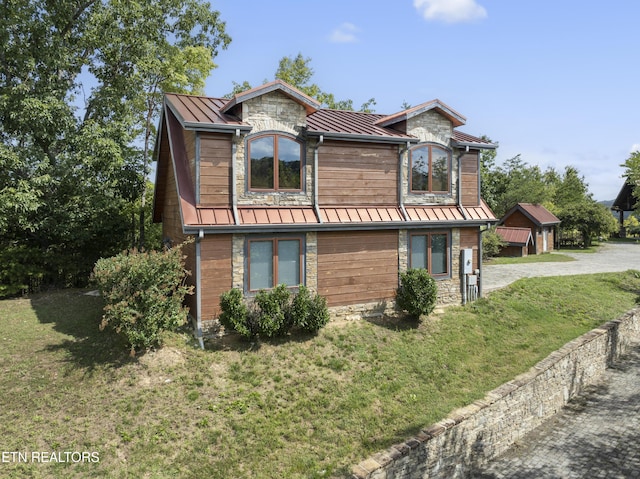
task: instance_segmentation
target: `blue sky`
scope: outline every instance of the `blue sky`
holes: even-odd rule
[[[213,9],[219,10],[233,42],[215,58],[217,66],[207,83],[205,94],[219,97],[232,91],[232,82],[248,81],[255,86],[273,78],[280,59],[285,56],[309,56],[314,73],[312,81],[339,99],[352,99],[356,108],[374,96],[378,113],[390,114],[402,109],[403,102],[414,105],[437,98],[467,118],[467,123],[459,130],[478,136],[485,134],[498,143],[498,163],[519,154],[528,164],[561,169],[570,164],[582,172],[596,200],[614,199],[622,186],[622,164],[632,151],[640,148],[639,35],[640,2],[633,0],[417,0],[271,0],[212,0]]]

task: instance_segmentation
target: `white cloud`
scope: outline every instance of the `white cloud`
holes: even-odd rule
[[[330,34],[329,40],[334,43],[352,43],[358,41],[356,34],[361,30],[353,24],[348,22],[343,23]]]
[[[446,23],[452,23],[467,22],[484,19],[488,16],[485,8],[477,4],[475,0],[414,0],[413,5],[426,20],[444,21]]]

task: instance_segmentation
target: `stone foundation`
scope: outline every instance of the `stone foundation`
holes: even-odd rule
[[[527,372],[504,384],[469,406],[454,411],[445,419],[422,430],[415,436],[367,459],[352,469],[353,479],[437,479],[464,478],[476,467],[480,467],[503,453],[518,440],[553,416],[586,386],[597,383],[611,364],[633,344],[640,342],[640,308],[635,308],[621,317],[589,332],[572,341],[537,364]]]

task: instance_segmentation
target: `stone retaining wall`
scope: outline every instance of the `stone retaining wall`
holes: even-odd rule
[[[421,431],[416,436],[375,455],[352,468],[353,479],[437,479],[463,478],[477,466],[482,466],[506,451],[513,443],[554,415],[586,386],[596,383],[601,379],[607,367],[617,360],[631,345],[640,341],[640,308],[636,308],[619,318],[591,331],[572,341],[537,364],[527,372],[504,384],[469,406],[456,410],[445,419]]]

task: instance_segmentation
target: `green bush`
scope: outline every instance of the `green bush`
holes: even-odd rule
[[[261,335],[268,337],[281,336],[285,335],[291,328],[293,321],[292,315],[289,312],[291,300],[291,294],[285,284],[281,284],[270,290],[262,290],[258,292],[254,300]]]
[[[396,292],[396,304],[399,309],[406,312],[412,317],[419,319],[421,315],[427,315],[431,313],[435,307],[437,300],[437,283],[429,274],[425,269],[420,268],[410,269],[400,275],[400,285]]]
[[[310,332],[317,332],[328,323],[330,317],[325,298],[319,295],[311,296],[310,292],[305,286],[301,285],[298,292],[293,299],[291,305],[290,310],[294,325],[302,330]]]
[[[192,293],[192,287],[185,285],[186,274],[181,247],[177,247],[163,252],[139,252],[134,250],[112,257],[98,260],[93,270],[92,279],[98,286],[106,303],[100,329],[110,326],[125,337],[131,348],[132,355],[138,350],[152,347],[161,344],[161,334],[165,331],[175,330],[186,322],[188,311],[183,305],[184,296]]]
[[[295,328],[311,332],[316,332],[329,322],[329,314],[325,298],[319,295],[312,295],[305,286],[300,285],[297,293],[293,294],[285,285],[279,285],[271,290],[260,290],[252,301],[246,301],[243,297],[242,292],[235,288],[222,294],[220,298],[220,303],[222,312],[219,319],[224,326],[237,332],[246,339],[255,339],[260,336],[269,338],[286,335]]]
[[[483,232],[482,237],[482,256],[483,260],[498,256],[498,255],[503,248],[509,244],[496,232],[495,228],[491,228],[489,231]]]

